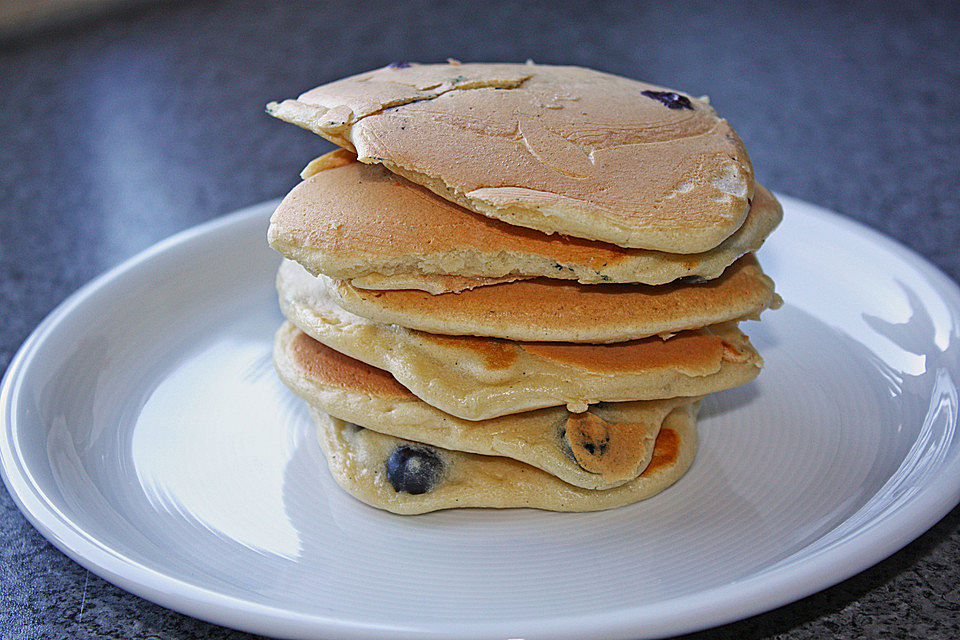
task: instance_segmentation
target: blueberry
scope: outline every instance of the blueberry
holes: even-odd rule
[[[583,469],[592,473],[603,473],[607,465],[608,452],[612,452],[611,446],[614,434],[611,430],[611,425],[595,414],[586,412],[579,414],[570,414],[559,432],[561,448],[565,454],[573,460]]]
[[[388,64],[388,68],[395,69],[402,69],[410,66],[409,62],[401,61],[399,62],[392,62]]]
[[[585,451],[591,455],[604,455],[608,448],[610,439],[608,435],[595,442],[584,442],[582,445]]]
[[[396,491],[417,495],[430,491],[443,474],[443,462],[435,451],[426,447],[417,447],[406,445],[400,445],[391,453],[386,462],[387,477]]]
[[[640,93],[645,96],[659,101],[670,109],[686,109],[693,110],[694,108],[687,97],[674,92],[646,90]]]
[[[585,451],[591,456],[602,456],[606,453],[610,443],[610,437],[608,431],[590,440],[588,434],[580,434],[577,445]],[[568,436],[568,431],[564,428],[562,428],[559,435],[561,443],[561,447],[564,453],[576,461],[577,459]]]
[[[559,439],[561,448],[564,454],[568,456],[572,460],[576,462],[576,457],[573,451],[569,441],[567,437],[567,432],[565,428],[561,427],[559,431]]]

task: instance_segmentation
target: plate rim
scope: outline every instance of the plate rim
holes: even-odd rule
[[[27,337],[12,358],[0,384],[0,409],[4,425],[0,433],[0,475],[13,501],[30,524],[54,546],[78,564],[125,591],[165,607],[213,623],[250,632],[286,637],[349,637],[361,639],[406,638],[462,638],[509,637],[521,632],[524,637],[576,638],[602,628],[609,637],[661,637],[717,626],[765,612],[835,585],[894,554],[930,528],[960,502],[960,482],[942,469],[960,466],[960,455],[943,461],[940,472],[897,510],[871,522],[870,526],[797,562],[786,562],[727,584],[661,601],[597,613],[514,621],[488,621],[471,625],[470,629],[451,629],[451,622],[417,622],[414,626],[367,624],[323,614],[299,613],[230,596],[166,574],[141,563],[97,541],[45,499],[18,454],[15,437],[15,410],[26,367],[48,334],[79,305],[112,282],[179,245],[265,215],[275,207],[279,198],[252,205],[181,231],[128,258],[79,288],[54,308]],[[855,231],[870,243],[896,254],[916,268],[948,308],[960,313],[960,287],[950,276],[911,248],[854,219],[800,199],[778,193],[776,197],[787,207],[803,208],[805,214]]]

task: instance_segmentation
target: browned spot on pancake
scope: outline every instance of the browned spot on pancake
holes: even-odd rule
[[[419,337],[426,342],[432,343],[444,347],[458,349],[471,352],[483,358],[485,365],[491,369],[502,369],[511,365],[517,359],[517,350],[516,343],[500,339],[469,336],[451,336],[421,332],[416,332]]]
[[[663,469],[674,465],[677,461],[679,456],[680,442],[680,438],[674,430],[668,427],[664,427],[660,431],[654,445],[653,453],[650,461],[648,465],[640,475],[640,477],[646,477],[651,476]]]
[[[567,418],[565,426],[565,436],[576,461],[585,470],[599,475],[609,481],[628,480],[635,476],[639,462],[646,452],[643,442],[643,430],[639,423],[608,423],[591,412],[572,414]]]
[[[413,396],[410,392],[393,378],[390,373],[363,363],[326,346],[302,332],[298,332],[291,341],[288,348],[294,362],[306,376],[321,384],[355,392],[363,392],[378,396]]]
[[[697,368],[714,371],[719,367],[722,354],[722,339],[698,330],[682,332],[666,340],[656,336],[632,341],[599,345],[564,343],[532,342],[518,343],[523,350],[532,355],[563,364],[599,373],[610,372],[628,372],[659,368],[682,366],[686,369]]]
[[[730,362],[741,363],[747,362],[751,359],[751,355],[748,351],[733,343],[726,340],[721,340],[723,351],[723,359]]]

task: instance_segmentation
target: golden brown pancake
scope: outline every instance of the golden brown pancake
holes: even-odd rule
[[[665,417],[676,407],[697,400],[689,397],[654,401],[598,404],[581,413],[572,413],[562,407],[548,408],[480,421],[468,421],[445,413],[423,402],[395,380],[390,374],[342,354],[312,339],[287,322],[277,333],[273,360],[284,384],[315,408],[351,423],[390,435],[447,449],[513,458],[544,470],[571,484],[590,489],[605,489],[620,485],[636,477],[649,464],[655,438]]]
[[[602,345],[559,343],[528,343],[492,338],[438,335],[374,322],[349,313],[333,303],[317,279],[289,260],[279,269],[277,282],[281,309],[289,320],[308,335],[342,353],[388,372],[425,402],[445,412],[469,420],[481,420],[546,407],[565,405],[575,414],[586,410],[589,404],[699,396],[749,382],[758,374],[763,362],[744,335],[732,323],[678,333],[666,341],[657,336],[631,342]]]
[[[365,290],[320,275],[317,279],[339,306],[352,313],[380,323],[393,324],[437,334],[487,336],[522,341],[559,341],[597,344],[619,342],[743,319],[758,319],[762,310],[779,303],[772,281],[763,273],[754,256],[750,253],[732,264],[720,277],[705,283],[676,283],[665,285],[583,285],[567,281],[543,278],[481,287],[462,292],[434,295],[420,290]]]
[[[319,440],[332,475],[339,485],[356,498],[372,506],[399,514],[419,514],[440,509],[477,507],[494,508],[527,507],[558,511],[592,511],[619,507],[648,498],[666,489],[686,472],[693,460],[696,449],[695,419],[698,403],[678,407],[667,416],[657,437],[650,462],[638,477],[617,487],[603,490],[590,490],[568,484],[544,471],[513,459],[448,450],[394,437],[333,418],[315,409],[311,411],[317,423]]]
[[[268,105],[270,114],[313,131],[358,155],[360,162],[378,163],[445,198],[477,212],[515,225],[630,247],[680,253],[700,253],[715,248],[743,224],[754,192],[753,169],[743,145],[733,129],[704,101],[668,89],[583,68],[526,64],[454,64],[396,65],[350,77],[310,90],[298,98]]]
[[[454,293],[471,289],[478,287],[517,281],[532,278],[517,276],[509,276],[498,278],[477,278],[451,275],[421,274],[404,274],[386,275],[374,273],[357,278],[350,279],[346,281],[352,286],[363,289],[381,290],[414,289],[434,294],[449,293]]]
[[[783,216],[780,205],[768,190],[758,185],[748,217],[742,226],[719,246],[700,254],[676,254],[640,249],[626,249],[605,243],[545,233],[512,225],[471,212],[378,166],[357,163],[348,152],[340,149],[314,161],[304,173],[305,179],[284,198],[272,217],[268,236],[271,246],[290,259],[300,262],[310,273],[351,280],[353,286],[372,289],[417,288],[435,293],[464,290],[484,284],[497,284],[501,279],[538,276],[575,280],[584,283],[629,283],[664,284],[683,277],[715,278],[740,255],[757,249]]]

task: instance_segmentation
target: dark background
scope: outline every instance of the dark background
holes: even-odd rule
[[[170,234],[244,206],[281,196],[297,182],[300,168],[329,146],[316,136],[267,117],[262,107],[269,100],[294,96],[317,84],[396,61],[524,61],[584,65],[710,97],[713,105],[730,120],[748,147],[759,179],[774,190],[819,204],[871,225],[919,252],[956,279],[960,276],[960,62],[960,3],[888,5],[884,3],[690,3],[324,2],[139,2],[48,24],[0,29],[0,364],[4,369],[25,337],[54,306],[97,274]],[[830,589],[778,610],[687,638],[944,638],[960,636],[960,509],[956,509],[931,530],[886,561]],[[237,639],[253,637],[187,618],[131,596],[82,569],[50,546],[21,516],[4,490],[0,494],[0,638]]]

